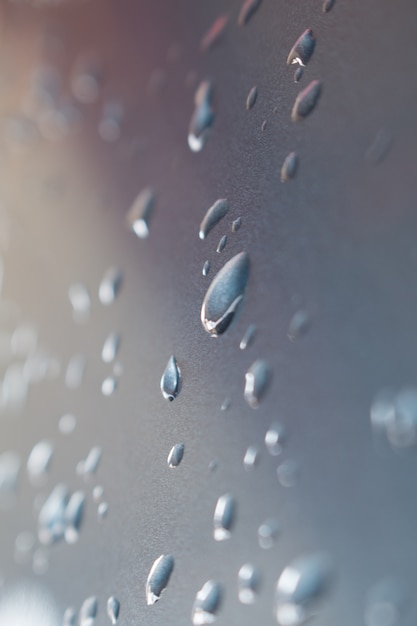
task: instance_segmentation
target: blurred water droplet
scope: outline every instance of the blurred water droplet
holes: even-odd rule
[[[83,472],[84,476],[88,477],[94,474],[97,470],[102,454],[102,449],[98,446],[93,446],[90,450],[83,464]]]
[[[76,355],[71,357],[68,363],[65,375],[65,383],[67,387],[71,389],[75,389],[79,387],[82,383],[85,371],[86,363],[86,358],[82,355]]]
[[[232,222],[231,229],[233,233],[236,233],[240,228],[242,223],[242,219],[243,218],[239,217]]]
[[[270,426],[265,435],[265,444],[269,453],[273,456],[277,456],[281,454],[286,435],[284,427],[280,423],[275,423]]]
[[[274,545],[278,536],[279,531],[279,527],[277,523],[274,519],[267,519],[259,526],[258,531],[258,540],[259,546],[263,549],[271,549]]]
[[[249,92],[249,93],[246,100],[246,108],[248,111],[252,109],[256,102],[258,94],[258,90],[256,86],[253,86]]]
[[[268,121],[264,120],[261,125],[261,131],[264,132],[267,126],[267,122]]]
[[[259,571],[251,564],[247,563],[242,565],[238,573],[238,595],[239,599],[242,604],[253,604],[255,601],[260,579]]]
[[[211,472],[213,472],[217,470],[219,465],[219,463],[218,459],[212,459],[209,463],[208,467]]]
[[[246,350],[252,343],[255,336],[257,330],[255,325],[254,324],[250,324],[247,328],[240,342],[239,346],[241,350]]]
[[[104,104],[101,118],[99,122],[98,129],[99,136],[105,141],[111,143],[115,142],[121,137],[121,126],[124,115],[124,109],[121,103],[115,102],[109,102]]]
[[[377,165],[385,159],[389,152],[392,146],[393,141],[392,137],[390,133],[384,129],[380,129],[377,133],[373,141],[367,150],[365,156],[367,162],[373,165]]]
[[[377,395],[371,407],[371,424],[375,434],[384,436],[390,445],[395,449],[402,449],[414,446],[417,442],[417,390],[413,388],[406,388],[397,393],[388,389],[380,391]]]
[[[92,626],[95,619],[97,615],[98,605],[98,601],[95,596],[91,596],[84,600],[80,609],[79,620],[80,626]]]
[[[249,406],[254,409],[258,408],[269,386],[272,375],[270,367],[266,361],[261,359],[257,359],[246,372],[245,377],[244,398]]]
[[[335,0],[324,0],[323,2],[322,9],[323,13],[326,13],[330,11],[334,5],[335,4]]]
[[[229,204],[227,199],[218,199],[207,211],[200,225],[199,233],[199,237],[202,241],[207,237],[209,233],[225,216],[229,210]]]
[[[17,535],[15,542],[15,561],[20,564],[28,562],[31,558],[31,554],[35,544],[35,537],[32,532],[27,531],[23,531]]]
[[[231,529],[234,522],[235,512],[235,502],[233,498],[230,494],[225,494],[220,496],[216,504],[213,520],[213,536],[216,541],[223,541],[229,539],[231,535]]]
[[[62,626],[75,626],[77,614],[75,609],[73,607],[69,607],[64,611]]]
[[[104,489],[103,486],[99,485],[98,485],[94,487],[92,494],[93,495],[93,499],[95,502],[99,502],[102,497],[104,493]]]
[[[214,111],[212,106],[213,94],[213,86],[211,82],[203,80],[200,84],[195,94],[194,100],[195,106],[194,112],[191,119],[188,136],[188,144],[191,151],[198,152],[202,150],[207,140],[210,129],[214,121]]]
[[[19,455],[13,451],[7,451],[0,454],[0,505],[5,506],[11,503],[10,500],[15,495],[20,468],[21,463]]]
[[[222,334],[226,331],[233,319],[244,294],[248,280],[250,263],[247,253],[241,252],[228,261],[216,275],[213,280],[204,298],[201,311],[201,319],[204,329],[213,336],[218,336]]]
[[[184,453],[185,447],[183,443],[181,443],[173,446],[169,454],[167,459],[167,463],[170,468],[176,468],[181,463]]]
[[[277,469],[277,476],[279,481],[281,485],[288,488],[294,486],[297,480],[298,474],[298,464],[294,460],[290,459],[282,463]]]
[[[365,608],[364,619],[366,626],[398,626],[402,621],[408,594],[407,589],[399,580],[393,579],[385,579],[380,581],[371,588],[367,595],[366,607]]]
[[[278,623],[282,626],[297,626],[308,620],[317,611],[316,602],[322,598],[328,587],[332,576],[332,562],[326,554],[318,553],[299,557],[286,566],[277,581],[274,612]]]
[[[318,80],[314,80],[309,83],[309,85],[297,95],[291,114],[291,119],[296,122],[301,120],[308,116],[316,107],[322,91],[322,83]]]
[[[64,517],[66,526],[65,529],[65,539],[68,544],[72,544],[78,541],[79,534],[84,512],[85,496],[84,492],[80,491],[76,491],[71,496],[66,506]]]
[[[297,63],[301,66],[305,66],[310,60],[315,48],[316,41],[312,29],[306,29],[300,36],[290,50],[287,60],[288,65]]]
[[[38,520],[38,537],[40,542],[45,545],[48,545],[58,541],[64,537],[65,529],[65,511],[69,498],[69,491],[65,484],[58,484],[52,491],[43,505],[39,513]]]
[[[76,417],[71,414],[65,414],[60,418],[59,423],[59,429],[62,434],[66,435],[70,434],[75,431],[76,423]]]
[[[102,70],[98,64],[85,59],[83,60],[78,60],[71,81],[71,91],[75,98],[82,104],[91,104],[97,100],[100,94],[101,85],[103,78],[103,74]]]
[[[226,397],[223,401],[220,408],[223,412],[228,410],[231,406],[232,403],[230,398],[228,397]]]
[[[148,605],[154,605],[160,598],[162,593],[167,586],[174,567],[174,558],[169,555],[161,555],[153,564],[149,573],[146,584],[146,600]]]
[[[219,43],[223,36],[229,21],[228,15],[222,15],[217,17],[206,33],[204,35],[201,40],[200,44],[200,48],[202,52],[207,52],[212,49],[215,45]]]
[[[260,6],[262,0],[245,0],[240,10],[238,17],[238,26],[242,26],[246,25]]]
[[[150,188],[144,188],[138,195],[126,217],[127,223],[129,227],[139,238],[143,239],[149,237],[149,225],[148,223],[155,204],[155,192]]]
[[[43,548],[39,548],[33,553],[32,562],[32,570],[34,574],[39,575],[43,575],[48,571],[49,567],[49,562],[48,553]]]
[[[290,152],[286,157],[281,168],[281,182],[287,182],[293,179],[297,173],[299,160],[297,154],[294,152]]]
[[[53,456],[53,447],[50,441],[44,440],[37,443],[32,449],[27,462],[27,469],[30,480],[32,484],[39,485],[46,481],[50,464]]]
[[[206,624],[212,624],[216,619],[216,615],[220,606],[222,598],[222,589],[220,584],[210,579],[209,581],[205,582],[201,589],[197,592],[192,609],[191,618],[193,626],[202,626]]]
[[[302,77],[304,72],[302,67],[299,67],[295,70],[294,75],[294,82],[297,83],[301,80]]]
[[[107,601],[107,613],[112,625],[114,626],[117,622],[119,617],[120,609],[120,603],[118,599],[114,596],[110,596]]]
[[[299,338],[308,331],[311,324],[311,316],[308,310],[300,309],[294,313],[290,321],[287,332],[288,336],[290,340],[294,341]]]
[[[122,281],[122,275],[121,271],[117,268],[112,266],[106,270],[102,279],[99,286],[99,291],[98,293],[100,302],[104,305],[109,305],[113,303],[120,289]]]
[[[88,321],[90,314],[91,301],[89,293],[85,285],[78,283],[73,283],[68,290],[68,297],[72,306],[73,318],[77,323],[82,323]]]
[[[102,521],[107,517],[108,513],[108,503],[106,502],[101,502],[98,507],[97,512],[98,517],[99,521]]]
[[[211,265],[209,260],[206,260],[203,266],[202,273],[205,278],[208,274],[210,270],[210,267]]]
[[[117,380],[113,377],[108,377],[103,380],[101,387],[101,391],[103,395],[108,397],[109,396],[113,395],[117,387]]]
[[[28,324],[24,324],[18,326],[13,333],[11,339],[11,349],[13,354],[17,357],[24,357],[29,354],[34,352],[36,350],[38,341],[38,334],[36,328],[33,326]]]
[[[258,461],[259,454],[258,449],[254,446],[249,446],[246,451],[244,457],[243,461],[245,469],[250,470],[254,468]]]
[[[3,380],[1,391],[1,404],[2,408],[17,411],[23,408],[26,402],[29,389],[28,382],[23,365],[19,363],[13,363],[7,367]]]
[[[118,334],[112,331],[107,337],[103,345],[101,356],[103,362],[107,363],[111,363],[115,359],[119,346],[120,340]]]
[[[164,398],[172,402],[177,396],[180,390],[181,382],[181,372],[177,364],[175,357],[172,355],[168,361],[167,365],[162,376],[160,384],[161,391]]]
[[[225,235],[223,235],[220,240],[216,249],[216,252],[219,253],[223,252],[224,249],[227,243],[227,236]]]

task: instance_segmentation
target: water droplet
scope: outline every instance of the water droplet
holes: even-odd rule
[[[245,0],[240,10],[238,17],[238,26],[242,26],[246,25],[260,6],[262,0]]]
[[[209,233],[225,216],[229,210],[229,204],[227,199],[218,199],[207,211],[200,225],[199,233],[199,237],[202,241],[207,237]]]
[[[111,396],[115,392],[117,385],[117,380],[113,377],[108,377],[103,380],[101,388],[102,394],[105,396]]]
[[[202,273],[205,278],[208,274],[210,270],[211,265],[209,260],[206,260],[203,266]]]
[[[230,494],[225,494],[220,496],[216,504],[213,520],[214,529],[213,532],[214,539],[217,541],[223,541],[229,539],[231,535],[231,529],[234,521],[235,513],[235,502],[233,498]]]
[[[281,182],[287,182],[293,179],[297,173],[299,161],[298,156],[295,152],[290,152],[286,157],[283,163],[281,170]]]
[[[36,329],[33,325],[25,324],[17,327],[13,333],[11,339],[11,349],[13,354],[18,357],[24,357],[36,351],[38,340],[38,334]]]
[[[301,80],[302,77],[304,72],[302,67],[299,67],[295,70],[294,75],[294,82],[297,83]]]
[[[291,119],[294,121],[300,121],[312,113],[316,106],[320,97],[322,90],[322,83],[318,80],[314,80],[309,83],[309,85],[297,95],[291,114]]]
[[[66,435],[70,434],[75,431],[76,423],[76,417],[71,414],[65,414],[60,418],[59,423],[59,429],[62,434]]]
[[[245,469],[250,470],[254,468],[258,461],[258,458],[259,454],[258,449],[254,446],[249,446],[246,451],[244,457],[243,461]]]
[[[267,121],[265,120],[264,120],[261,125],[261,130],[263,133],[266,129],[267,125]]]
[[[297,558],[285,567],[277,582],[275,601],[275,614],[277,622],[282,626],[297,626],[305,622],[313,615],[312,610],[316,608],[316,603],[323,595],[327,589],[331,579],[332,571],[331,561],[327,555],[319,553]]]
[[[97,513],[99,521],[102,521],[107,517],[108,513],[108,503],[103,501],[99,505],[97,511]]]
[[[112,625],[114,626],[117,622],[119,617],[120,609],[120,603],[118,599],[114,596],[110,596],[108,599],[107,604],[107,613]]]
[[[365,610],[364,619],[366,626],[399,626],[401,621],[408,595],[406,587],[399,580],[393,579],[384,579],[373,586],[367,594],[367,600]]]
[[[18,534],[15,541],[15,561],[21,564],[29,561],[31,557],[31,553],[34,547],[35,543],[35,538],[32,532],[25,531]]]
[[[249,406],[254,409],[258,408],[261,401],[267,390],[271,380],[271,369],[267,362],[261,359],[257,359],[249,368],[245,375],[244,398]]]
[[[250,324],[247,328],[240,342],[239,346],[241,350],[246,350],[252,343],[255,336],[257,330],[255,325],[254,324]]]
[[[218,459],[212,459],[209,463],[208,467],[211,472],[213,472],[217,470],[219,465],[219,463]]]
[[[85,494],[81,491],[76,491],[71,496],[67,504],[64,517],[66,526],[65,529],[65,539],[67,543],[71,544],[75,543],[78,539],[83,516],[85,500]]]
[[[221,39],[227,27],[229,20],[228,15],[221,15],[216,19],[202,38],[200,44],[200,48],[202,52],[207,52],[213,48]]]
[[[397,393],[387,389],[378,393],[371,407],[371,424],[376,434],[383,435],[394,449],[403,449],[417,444],[417,390],[413,388],[406,388]]]
[[[45,482],[53,454],[53,447],[50,441],[43,440],[36,444],[33,448],[29,456],[27,463],[27,469],[30,480],[34,485],[39,485]]]
[[[231,229],[233,233],[237,232],[240,228],[242,223],[242,219],[243,218],[239,217],[232,222]]]
[[[128,213],[126,217],[126,220],[129,227],[140,239],[146,239],[149,235],[149,225],[148,223],[155,204],[155,192],[150,188],[145,188],[140,192]]]
[[[111,143],[115,142],[120,138],[121,132],[121,126],[124,115],[124,110],[122,104],[117,102],[109,102],[104,104],[101,118],[99,122],[98,129],[99,136],[105,141]]]
[[[255,603],[256,598],[256,593],[259,585],[260,575],[257,569],[252,565],[248,563],[242,565],[238,573],[238,596],[241,603],[246,605]]]
[[[330,11],[334,5],[335,4],[335,0],[324,0],[323,2],[322,9],[323,13],[326,13]]]
[[[390,133],[384,129],[380,129],[377,133],[373,141],[367,150],[365,156],[367,162],[373,165],[377,165],[383,161],[388,154],[392,146],[393,141],[392,137]]]
[[[216,619],[216,614],[220,606],[222,598],[222,589],[220,584],[212,580],[208,580],[197,593],[194,602],[191,615],[191,619],[193,626],[202,626],[213,623]]]
[[[280,423],[275,423],[270,426],[265,435],[265,444],[269,453],[273,456],[277,456],[281,454],[286,435],[284,427]]]
[[[250,266],[249,257],[246,252],[241,252],[228,261],[216,275],[213,280],[204,298],[201,311],[201,319],[203,326],[206,331],[214,336],[218,336],[222,334],[227,330],[235,315],[239,305],[242,300],[249,276],[249,268]]]
[[[258,540],[259,546],[263,549],[271,549],[274,545],[278,535],[279,531],[279,527],[277,523],[274,519],[267,519],[259,526],[258,531]]]
[[[79,622],[80,626],[92,626],[93,623],[97,615],[98,606],[98,602],[96,596],[91,596],[84,600],[80,610],[79,618]]]
[[[230,408],[232,403],[230,398],[228,397],[226,397],[223,401],[220,408],[221,411],[226,411]]]
[[[118,268],[114,267],[109,267],[106,271],[100,283],[98,293],[100,302],[104,305],[109,305],[113,303],[120,289],[122,281],[122,273]]]
[[[290,340],[294,341],[307,332],[310,326],[311,322],[311,318],[310,313],[306,310],[301,309],[294,313],[291,319],[289,324],[287,333]]]
[[[177,396],[180,390],[181,380],[181,372],[177,364],[175,357],[172,355],[169,360],[166,367],[161,379],[160,386],[162,393],[163,397],[169,401],[173,401]]]
[[[71,389],[75,389],[79,387],[82,383],[85,371],[86,363],[86,358],[82,355],[76,355],[71,357],[68,363],[65,375],[65,383],[67,387]]]
[[[107,337],[103,345],[101,356],[103,362],[107,363],[111,363],[115,358],[117,354],[119,346],[120,340],[119,336],[116,332],[111,332]]]
[[[72,306],[73,318],[77,323],[81,323],[85,322],[89,319],[91,303],[90,295],[87,288],[82,283],[75,283],[70,286],[68,290],[68,297]]]
[[[65,484],[58,484],[52,491],[40,510],[38,518],[38,537],[40,542],[45,545],[48,545],[58,541],[64,537],[66,523],[65,522],[65,511],[69,498],[69,491]]]
[[[167,461],[169,468],[176,468],[181,463],[184,453],[185,447],[183,443],[181,443],[173,446],[168,456]]]
[[[250,91],[247,97],[246,102],[246,108],[248,111],[252,109],[256,102],[258,94],[258,90],[256,86],[253,86]]]
[[[94,475],[96,471],[102,455],[102,449],[98,446],[93,446],[89,452],[83,464],[83,476],[89,476]]]
[[[291,49],[287,59],[287,65],[298,63],[300,66],[304,67],[310,60],[315,48],[316,41],[312,29],[306,29],[297,40]]]
[[[195,94],[194,100],[195,104],[195,109],[190,122],[188,138],[188,144],[191,151],[198,152],[202,150],[207,140],[210,129],[214,121],[214,111],[212,106],[213,94],[213,86],[211,82],[203,80],[200,84]]]
[[[64,611],[62,626],[75,626],[76,622],[76,618],[77,616],[76,611],[73,607],[69,607]]]
[[[99,502],[99,501],[102,497],[104,493],[104,489],[103,486],[99,485],[98,485],[96,486],[95,486],[92,493],[93,497],[93,499],[95,502]]]
[[[48,553],[43,548],[39,548],[33,553],[32,564],[32,569],[33,573],[37,575],[41,575],[45,574],[48,570],[49,566],[49,562]]]
[[[223,235],[220,240],[217,247],[216,252],[219,253],[223,252],[224,249],[227,243],[227,236],[225,235]]]
[[[26,402],[29,389],[25,368],[21,363],[14,363],[6,368],[1,389],[1,407],[16,411],[22,409]]]
[[[288,460],[283,463],[277,468],[277,476],[279,481],[281,485],[288,488],[294,486],[296,482],[298,475],[298,467],[297,463],[293,460]]]
[[[100,93],[100,89],[103,77],[103,73],[98,64],[89,62],[87,64],[84,59],[84,62],[78,61],[76,71],[75,71],[71,81],[71,90],[75,98],[82,104],[91,104],[97,100]]]
[[[154,605],[160,598],[162,593],[167,586],[174,567],[174,558],[169,555],[161,555],[153,564],[149,573],[146,584],[146,600],[148,605]]]
[[[0,496],[2,500],[15,494],[20,468],[20,457],[15,451],[8,451],[0,454]]]

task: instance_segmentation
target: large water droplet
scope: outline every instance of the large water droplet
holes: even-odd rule
[[[50,441],[43,440],[36,444],[33,448],[29,456],[27,464],[27,469],[29,477],[32,483],[37,485],[42,484],[46,480],[53,453],[53,447]]]
[[[285,429],[282,424],[275,423],[270,426],[265,435],[265,444],[269,453],[273,456],[277,456],[281,454],[283,448],[283,444],[286,436]]]
[[[118,268],[114,267],[110,267],[105,272],[99,286],[99,293],[98,293],[100,302],[104,305],[109,305],[113,303],[120,289],[122,281],[122,273]]]
[[[169,555],[161,555],[153,564],[149,573],[146,584],[146,600],[148,605],[154,605],[160,598],[162,593],[167,586],[174,567],[174,558]]]
[[[309,115],[316,107],[322,91],[322,83],[318,80],[314,80],[309,83],[309,85],[297,95],[291,114],[291,119],[294,121],[300,121]]]
[[[204,240],[212,229],[225,217],[229,210],[229,204],[227,199],[218,199],[207,211],[200,225],[199,232],[199,239]]]
[[[255,86],[253,87],[252,87],[247,97],[246,104],[246,108],[248,111],[252,109],[256,102],[258,94],[258,90],[256,86]]]
[[[194,103],[195,101],[195,109],[190,122],[188,138],[188,145],[193,152],[198,152],[202,150],[207,140],[210,129],[214,121],[214,111],[212,106],[213,92],[213,86],[211,82],[207,81],[202,81],[195,94]]]
[[[216,504],[213,520],[213,536],[216,541],[223,541],[229,539],[231,535],[231,529],[234,521],[235,513],[235,502],[233,498],[230,494],[225,494],[220,496]]]
[[[79,619],[80,626],[92,626],[96,617],[98,608],[98,602],[96,596],[92,596],[85,599],[83,603],[80,610]]]
[[[256,599],[256,595],[260,580],[260,576],[258,571],[252,564],[246,563],[240,569],[238,573],[238,595],[239,599],[242,604],[253,604]]]
[[[287,59],[287,63],[288,65],[297,63],[301,66],[305,66],[310,60],[315,48],[316,40],[313,33],[312,29],[306,29],[300,36],[295,43],[291,49]]]
[[[240,10],[238,17],[238,22],[239,26],[243,26],[247,24],[259,7],[260,7],[262,0],[245,0]]]
[[[167,463],[170,468],[176,468],[181,463],[184,453],[185,447],[183,443],[181,443],[173,446],[169,454],[167,459]]]
[[[222,589],[219,583],[212,580],[208,580],[197,593],[194,602],[191,615],[191,619],[193,626],[202,626],[207,624],[211,624],[215,621],[217,612],[220,606],[222,597]]]
[[[119,617],[120,609],[120,603],[118,599],[114,596],[110,596],[108,599],[107,604],[107,613],[112,625],[114,626],[117,622]]]
[[[129,227],[139,238],[143,239],[149,237],[149,225],[148,223],[155,204],[155,192],[150,188],[145,188],[140,192],[131,208],[126,216],[126,220]]]
[[[101,356],[103,362],[107,363],[111,363],[115,359],[119,346],[120,340],[118,334],[112,331],[107,337],[103,345]]]
[[[221,15],[216,19],[202,38],[200,44],[200,48],[202,52],[207,52],[213,48],[221,39],[225,31],[229,21],[228,15]]]
[[[90,315],[91,300],[87,288],[82,283],[75,283],[68,288],[68,295],[72,308],[74,321],[79,322],[84,322],[88,320]]]
[[[298,465],[295,460],[289,459],[280,465],[277,469],[277,476],[279,481],[281,485],[288,488],[294,486],[297,480],[298,474]]]
[[[76,491],[71,496],[66,506],[65,511],[64,518],[66,526],[65,529],[65,539],[67,543],[71,544],[75,543],[78,539],[84,511],[85,495],[83,491]]]
[[[39,540],[43,545],[48,545],[60,540],[64,537],[66,523],[65,522],[65,511],[69,498],[69,491],[65,484],[59,484],[54,488],[39,512],[38,521],[38,534]]]
[[[257,359],[251,366],[245,374],[244,398],[249,406],[254,409],[258,408],[260,403],[264,396],[267,390],[271,380],[271,369],[267,362],[261,359]]]
[[[298,162],[299,162],[297,154],[294,152],[290,152],[285,159],[282,166],[281,171],[281,182],[287,182],[293,179],[297,173],[298,167]]]
[[[248,280],[250,263],[247,253],[241,252],[228,261],[216,275],[213,280],[204,298],[201,311],[201,319],[203,326],[206,331],[214,336],[218,336],[225,332],[234,318],[238,307],[243,297]]]
[[[164,398],[172,402],[177,396],[180,390],[181,382],[181,372],[177,364],[175,357],[172,355],[169,360],[162,376],[160,384],[160,387]]]
[[[227,243],[227,235],[223,235],[220,240],[216,249],[216,252],[219,253],[223,252],[224,249]]]

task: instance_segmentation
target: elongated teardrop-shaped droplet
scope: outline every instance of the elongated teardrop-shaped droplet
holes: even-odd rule
[[[33,448],[29,456],[27,464],[27,469],[30,480],[34,484],[40,484],[46,480],[53,453],[53,447],[50,441],[43,440],[36,444]]]
[[[206,260],[203,266],[202,273],[205,278],[208,274],[210,270],[211,265],[209,260]]]
[[[163,591],[167,586],[174,567],[174,558],[169,555],[161,555],[153,564],[148,576],[146,584],[146,600],[148,605],[153,605],[159,600]]]
[[[99,286],[99,298],[100,302],[104,305],[109,305],[113,303],[120,289],[122,281],[122,272],[118,268],[114,267],[110,267],[105,272]]]
[[[245,379],[244,398],[249,406],[254,409],[258,407],[269,386],[271,378],[271,370],[267,362],[261,359],[257,359],[251,366],[245,374]]]
[[[287,156],[284,161],[281,170],[281,182],[287,182],[295,177],[298,169],[298,164],[299,160],[297,154],[294,152],[290,152]]]
[[[184,453],[185,447],[183,443],[181,443],[173,446],[168,456],[167,463],[170,468],[176,468],[181,463]]]
[[[161,391],[164,398],[172,402],[177,396],[180,390],[181,380],[181,373],[176,361],[175,357],[172,355],[169,360],[162,376],[160,384]]]
[[[211,82],[203,80],[200,84],[196,92],[194,100],[195,102],[195,108],[190,123],[188,137],[188,144],[191,151],[198,152],[202,150],[207,140],[210,129],[214,121],[214,112],[212,104],[213,96],[213,86]]]
[[[242,219],[243,218],[239,217],[232,222],[231,229],[233,233],[236,233],[240,228],[242,223]]]
[[[316,603],[323,595],[327,589],[332,577],[332,563],[328,555],[321,553],[305,555],[296,559],[285,567],[277,582],[275,600],[275,614],[277,622],[282,626],[298,626],[303,623],[313,615],[312,608],[316,609]]]
[[[209,29],[202,38],[200,44],[200,48],[202,52],[207,52],[213,48],[221,39],[225,31],[229,21],[229,15],[221,15],[215,20]]]
[[[81,607],[79,616],[79,620],[80,626],[92,626],[97,615],[98,603],[96,596],[91,596],[84,601]]]
[[[222,589],[220,584],[212,580],[208,580],[197,593],[194,602],[191,615],[191,619],[193,626],[203,626],[207,624],[211,624],[215,621],[217,612],[220,606],[222,597]]]
[[[206,331],[214,336],[218,336],[222,334],[226,331],[233,319],[240,303],[242,301],[249,276],[249,271],[250,263],[248,254],[242,251],[227,262],[214,278],[204,298],[201,311],[201,319],[203,326]]]
[[[101,357],[104,363],[110,363],[115,359],[119,346],[120,341],[118,333],[113,332],[108,335],[105,341],[102,348]]]
[[[240,10],[238,17],[238,26],[242,26],[246,25],[257,10],[260,6],[262,0],[245,0]]]
[[[322,90],[322,83],[318,80],[313,80],[306,88],[297,95],[291,114],[291,119],[294,121],[300,121],[312,113],[316,106],[320,97]]]
[[[239,599],[242,604],[253,604],[256,598],[256,594],[259,584],[260,576],[258,570],[252,565],[246,562],[240,569],[238,573],[238,593]]]
[[[140,192],[126,217],[128,227],[136,234],[138,238],[143,239],[147,238],[149,235],[149,222],[155,203],[155,192],[150,188],[145,188]]]
[[[324,0],[323,2],[322,9],[323,13],[326,13],[330,11],[334,5],[335,4],[335,0]]]
[[[227,199],[218,199],[207,211],[200,225],[199,234],[199,239],[204,240],[212,229],[219,223],[219,221],[225,217],[229,210],[229,204]]]
[[[219,253],[223,252],[224,249],[227,243],[227,235],[223,235],[220,240],[217,247],[216,252]]]
[[[245,469],[250,470],[254,468],[257,463],[259,454],[258,449],[254,446],[249,446],[246,451],[244,457],[243,461]]]
[[[301,66],[305,66],[310,60],[315,48],[316,40],[313,33],[312,29],[306,29],[297,40],[291,49],[287,59],[287,63],[288,65],[297,63]]]
[[[58,484],[52,491],[40,510],[38,518],[38,537],[40,542],[45,545],[51,544],[63,538],[65,531],[65,511],[69,497],[69,491],[65,484]]]
[[[213,522],[214,527],[213,532],[214,539],[217,541],[223,541],[229,539],[231,534],[231,529],[234,521],[235,509],[235,504],[234,500],[230,494],[225,494],[220,496],[217,502],[214,513]]]
[[[252,109],[256,102],[258,94],[257,86],[253,86],[255,87],[252,87],[247,97],[246,104],[246,108],[248,111]]]
[[[251,344],[253,340],[256,333],[256,327],[254,324],[250,324],[247,328],[240,342],[239,346],[241,350],[246,350]]]
[[[71,544],[75,543],[78,539],[83,517],[85,500],[85,494],[81,491],[76,491],[71,496],[66,506],[64,515],[65,525],[65,539],[67,543]]]
[[[120,609],[120,603],[118,599],[114,596],[110,596],[108,599],[107,604],[107,613],[112,625],[116,625],[119,617]]]

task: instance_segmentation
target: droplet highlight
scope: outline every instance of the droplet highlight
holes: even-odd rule
[[[203,266],[202,273],[202,274],[205,278],[208,274],[210,270],[211,265],[209,260],[206,260]]]
[[[27,463],[27,469],[30,481],[35,485],[39,485],[45,482],[47,478],[50,465],[53,455],[53,448],[52,443],[46,440],[44,440],[37,443],[33,448],[29,456]]]
[[[244,456],[243,463],[246,470],[252,470],[256,465],[258,461],[259,456],[259,452],[257,448],[254,446],[249,446],[246,451]]]

